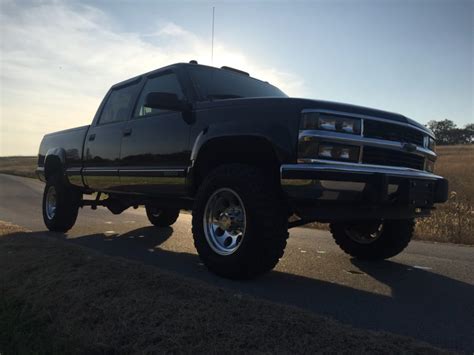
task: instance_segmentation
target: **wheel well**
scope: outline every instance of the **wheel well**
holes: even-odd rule
[[[193,195],[201,183],[207,175],[210,172],[218,166],[225,164],[242,164],[255,166],[262,168],[270,182],[279,186],[280,166],[279,160],[270,142],[263,138],[255,137],[242,136],[240,137],[226,137],[214,139],[203,146],[200,150],[194,165],[194,174],[192,188]]]
[[[45,178],[47,179],[51,176],[57,173],[61,173],[62,171],[62,165],[59,157],[54,155],[50,156],[49,156],[45,159],[44,168],[45,174]]]

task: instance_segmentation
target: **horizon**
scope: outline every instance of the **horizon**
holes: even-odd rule
[[[201,64],[219,67],[225,65],[246,71],[252,76],[277,86],[290,96],[342,102],[400,113],[423,124],[431,120],[449,119],[461,127],[474,121],[473,1],[384,1],[363,0],[355,2],[348,1],[288,2],[245,2],[240,4],[228,2],[122,2],[112,7],[108,1],[26,1],[19,4],[9,1],[1,2],[1,52],[0,63],[1,131],[0,156],[35,156],[44,134],[90,123],[100,102],[110,86],[126,79],[172,63],[196,60]],[[211,26],[213,5],[215,9],[214,63],[211,62]]]

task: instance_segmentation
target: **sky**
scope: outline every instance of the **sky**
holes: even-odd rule
[[[254,77],[265,80],[279,87],[290,96],[344,102],[401,113],[424,124],[431,120],[451,119],[460,126],[474,122],[474,0],[351,0],[287,1],[112,1],[26,1],[0,0],[0,155],[36,155],[43,135],[50,132],[89,124],[101,100],[110,86],[128,78],[176,62],[187,62],[194,59],[203,64],[218,66],[226,65],[247,71]],[[215,9],[214,57],[211,62],[211,30],[213,5]]]

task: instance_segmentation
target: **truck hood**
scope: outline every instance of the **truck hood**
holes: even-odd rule
[[[256,106],[260,107],[269,106],[279,110],[291,111],[296,110],[298,114],[304,109],[316,109],[327,110],[370,116],[398,122],[407,123],[415,126],[424,130],[431,135],[434,135],[427,127],[407,117],[400,114],[387,111],[349,104],[320,100],[307,99],[301,98],[279,97],[264,97],[260,98],[245,98],[218,100],[198,103],[198,108],[213,108],[231,106],[235,107],[248,106],[246,107]]]

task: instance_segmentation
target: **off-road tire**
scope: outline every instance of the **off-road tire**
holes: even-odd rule
[[[179,216],[180,210],[175,208],[171,208],[159,209],[159,213],[157,215],[157,209],[152,206],[145,206],[147,216],[150,222],[154,225],[158,227],[165,227],[170,226],[175,223]]]
[[[278,191],[258,168],[245,165],[233,164],[220,166],[207,175],[200,187],[196,196],[193,210],[192,229],[195,246],[201,259],[208,269],[218,275],[232,279],[250,279],[270,270],[276,265],[283,254],[288,236],[288,230],[287,207],[283,200],[279,198]],[[246,212],[246,229],[241,243],[237,250],[229,255],[220,255],[211,248],[206,238],[204,228],[204,215],[207,202],[214,192],[223,188],[229,188],[236,192],[242,201]]]
[[[66,232],[73,227],[77,218],[82,195],[78,190],[64,182],[60,175],[54,175],[49,177],[47,181],[44,189],[42,207],[43,215],[43,219],[46,226],[50,231],[59,232]],[[47,213],[46,208],[47,196],[49,189],[55,189],[56,193],[56,207],[54,215],[50,218]]]
[[[343,251],[348,254],[359,259],[368,260],[380,260],[392,257],[403,251],[409,243],[413,235],[415,223],[413,219],[405,220],[387,220],[383,222],[383,228],[380,236],[375,241],[368,244],[359,243],[350,238],[346,229],[350,222],[339,222],[330,224],[330,230],[336,242]]]

